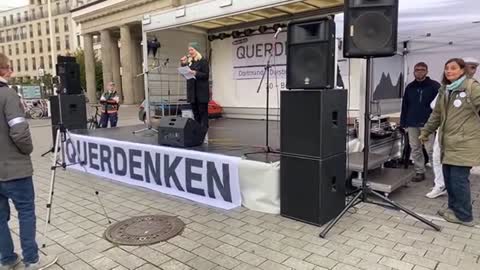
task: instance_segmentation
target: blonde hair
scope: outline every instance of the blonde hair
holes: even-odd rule
[[[9,58],[4,54],[2,53],[0,53],[0,67],[5,67],[9,66],[10,62]]]
[[[189,66],[192,62],[193,61],[198,61],[202,59],[203,57],[201,53],[196,50],[195,49],[196,53],[196,56],[193,58],[189,56],[188,59]]]

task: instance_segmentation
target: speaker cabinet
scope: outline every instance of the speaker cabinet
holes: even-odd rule
[[[288,48],[287,55],[287,72],[286,85],[288,89],[309,89],[330,88],[334,88],[335,48],[335,24],[332,18],[323,18],[325,19],[308,20],[293,22],[288,25],[287,36],[287,44]]]
[[[346,148],[347,100],[347,91],[342,89],[333,89],[329,90],[313,90],[309,91],[295,90],[281,92],[281,152],[297,155],[312,156],[322,159],[345,152]]]
[[[344,14],[344,56],[349,58],[380,57],[392,56],[397,53],[398,10],[399,0],[346,0]]]
[[[189,147],[198,146],[202,144],[204,140],[206,134],[206,130],[200,126],[201,125],[191,118],[185,118],[172,116],[170,117],[162,117],[160,121],[158,136],[159,144],[177,147]]]
[[[56,65],[57,74],[60,79],[60,93],[68,95],[78,95],[82,94],[82,90],[80,80],[80,69],[79,65],[75,62],[63,62]]]
[[[281,190],[281,215],[316,225],[321,225],[327,222],[341,212],[345,205],[346,149],[347,91],[338,89],[328,90],[296,91],[281,91],[281,150],[282,154],[280,170]]]
[[[61,95],[61,106],[59,106],[59,96],[50,96],[51,117],[53,142],[55,143],[56,133],[59,126],[60,120],[60,111],[62,115],[62,121],[64,125],[68,130],[83,129],[87,129],[87,119],[86,104],[86,100],[84,95]]]
[[[345,206],[346,153],[341,153],[325,159],[319,160],[305,159],[297,157],[286,156],[282,156],[280,165],[281,181],[280,193],[281,199],[281,215],[290,218],[319,226],[323,225],[335,217],[342,211]]]

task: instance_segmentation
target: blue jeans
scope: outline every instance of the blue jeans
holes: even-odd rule
[[[107,128],[108,126],[108,122],[110,119],[110,125],[112,128],[117,126],[118,118],[118,113],[102,113],[100,121],[100,124],[102,128]]]
[[[35,239],[36,231],[36,220],[34,199],[35,199],[33,183],[32,177],[25,178],[9,181],[0,181],[0,260],[1,264],[6,265],[10,264],[16,260],[18,255],[14,253],[14,247],[8,223],[10,219],[10,212],[9,199],[12,201],[18,213],[18,218],[20,226],[20,240],[23,253],[24,262],[28,264],[37,262],[39,258],[38,255],[38,247]]]
[[[445,183],[448,195],[448,206],[455,214],[458,219],[464,222],[469,222],[473,220],[472,209],[470,186],[469,178],[471,167],[466,167],[443,164],[443,171]]]

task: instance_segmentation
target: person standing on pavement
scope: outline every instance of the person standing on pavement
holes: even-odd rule
[[[119,97],[116,91],[114,82],[109,82],[107,88],[107,92],[103,93],[100,99],[100,103],[102,104],[102,112],[101,117],[100,124],[102,128],[107,128],[110,119],[110,125],[112,128],[117,126],[118,118],[119,101]]]
[[[436,96],[441,85],[437,81],[433,80],[428,77],[428,66],[423,62],[419,62],[414,67],[414,74],[415,80],[406,86],[402,102],[402,107],[400,125],[408,130],[409,141],[416,174],[411,181],[418,182],[425,180],[425,158],[423,152],[423,147],[419,139],[420,131],[427,121],[432,111],[430,105]],[[434,135],[432,135],[429,140],[425,145],[426,150],[431,161],[432,160]]]
[[[447,194],[443,174],[443,170],[441,162],[441,156],[440,158],[441,152],[440,145],[438,139],[438,133],[436,133],[435,140],[433,148],[433,160],[432,164],[435,178],[434,179],[434,186],[430,192],[426,194],[426,197],[431,198],[436,198],[443,195]],[[467,57],[463,59],[465,62],[465,71],[467,78],[474,78],[479,62],[477,59],[471,57]],[[432,110],[435,106],[438,95],[435,99],[431,104]]]
[[[465,70],[466,64],[462,59],[454,58],[446,62],[442,83],[434,110],[431,116],[423,129],[419,138],[422,142],[426,142],[429,136],[438,129],[444,180],[448,195],[448,208],[439,210],[438,214],[449,222],[461,224],[467,226],[474,226],[469,178],[471,167],[480,165],[480,85],[476,80],[468,78]]]
[[[8,86],[8,80],[13,74],[12,68],[9,64],[9,58],[0,52],[0,145],[2,145],[2,151],[0,155],[0,270],[11,270],[18,266],[22,260],[14,251],[14,246],[8,223],[11,215],[9,200],[11,200],[17,211],[20,228],[20,240],[23,256],[23,262],[26,270],[41,269],[56,262],[39,256],[38,247],[36,240],[35,196],[32,176],[33,172],[32,162],[30,156],[33,150],[33,146],[28,123],[25,118],[25,113],[19,97],[15,91]]]

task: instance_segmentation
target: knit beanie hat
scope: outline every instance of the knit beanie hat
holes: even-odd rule
[[[191,42],[187,45],[192,48],[194,48],[198,53],[200,50],[200,44],[198,42],[194,41],[195,42]]]

